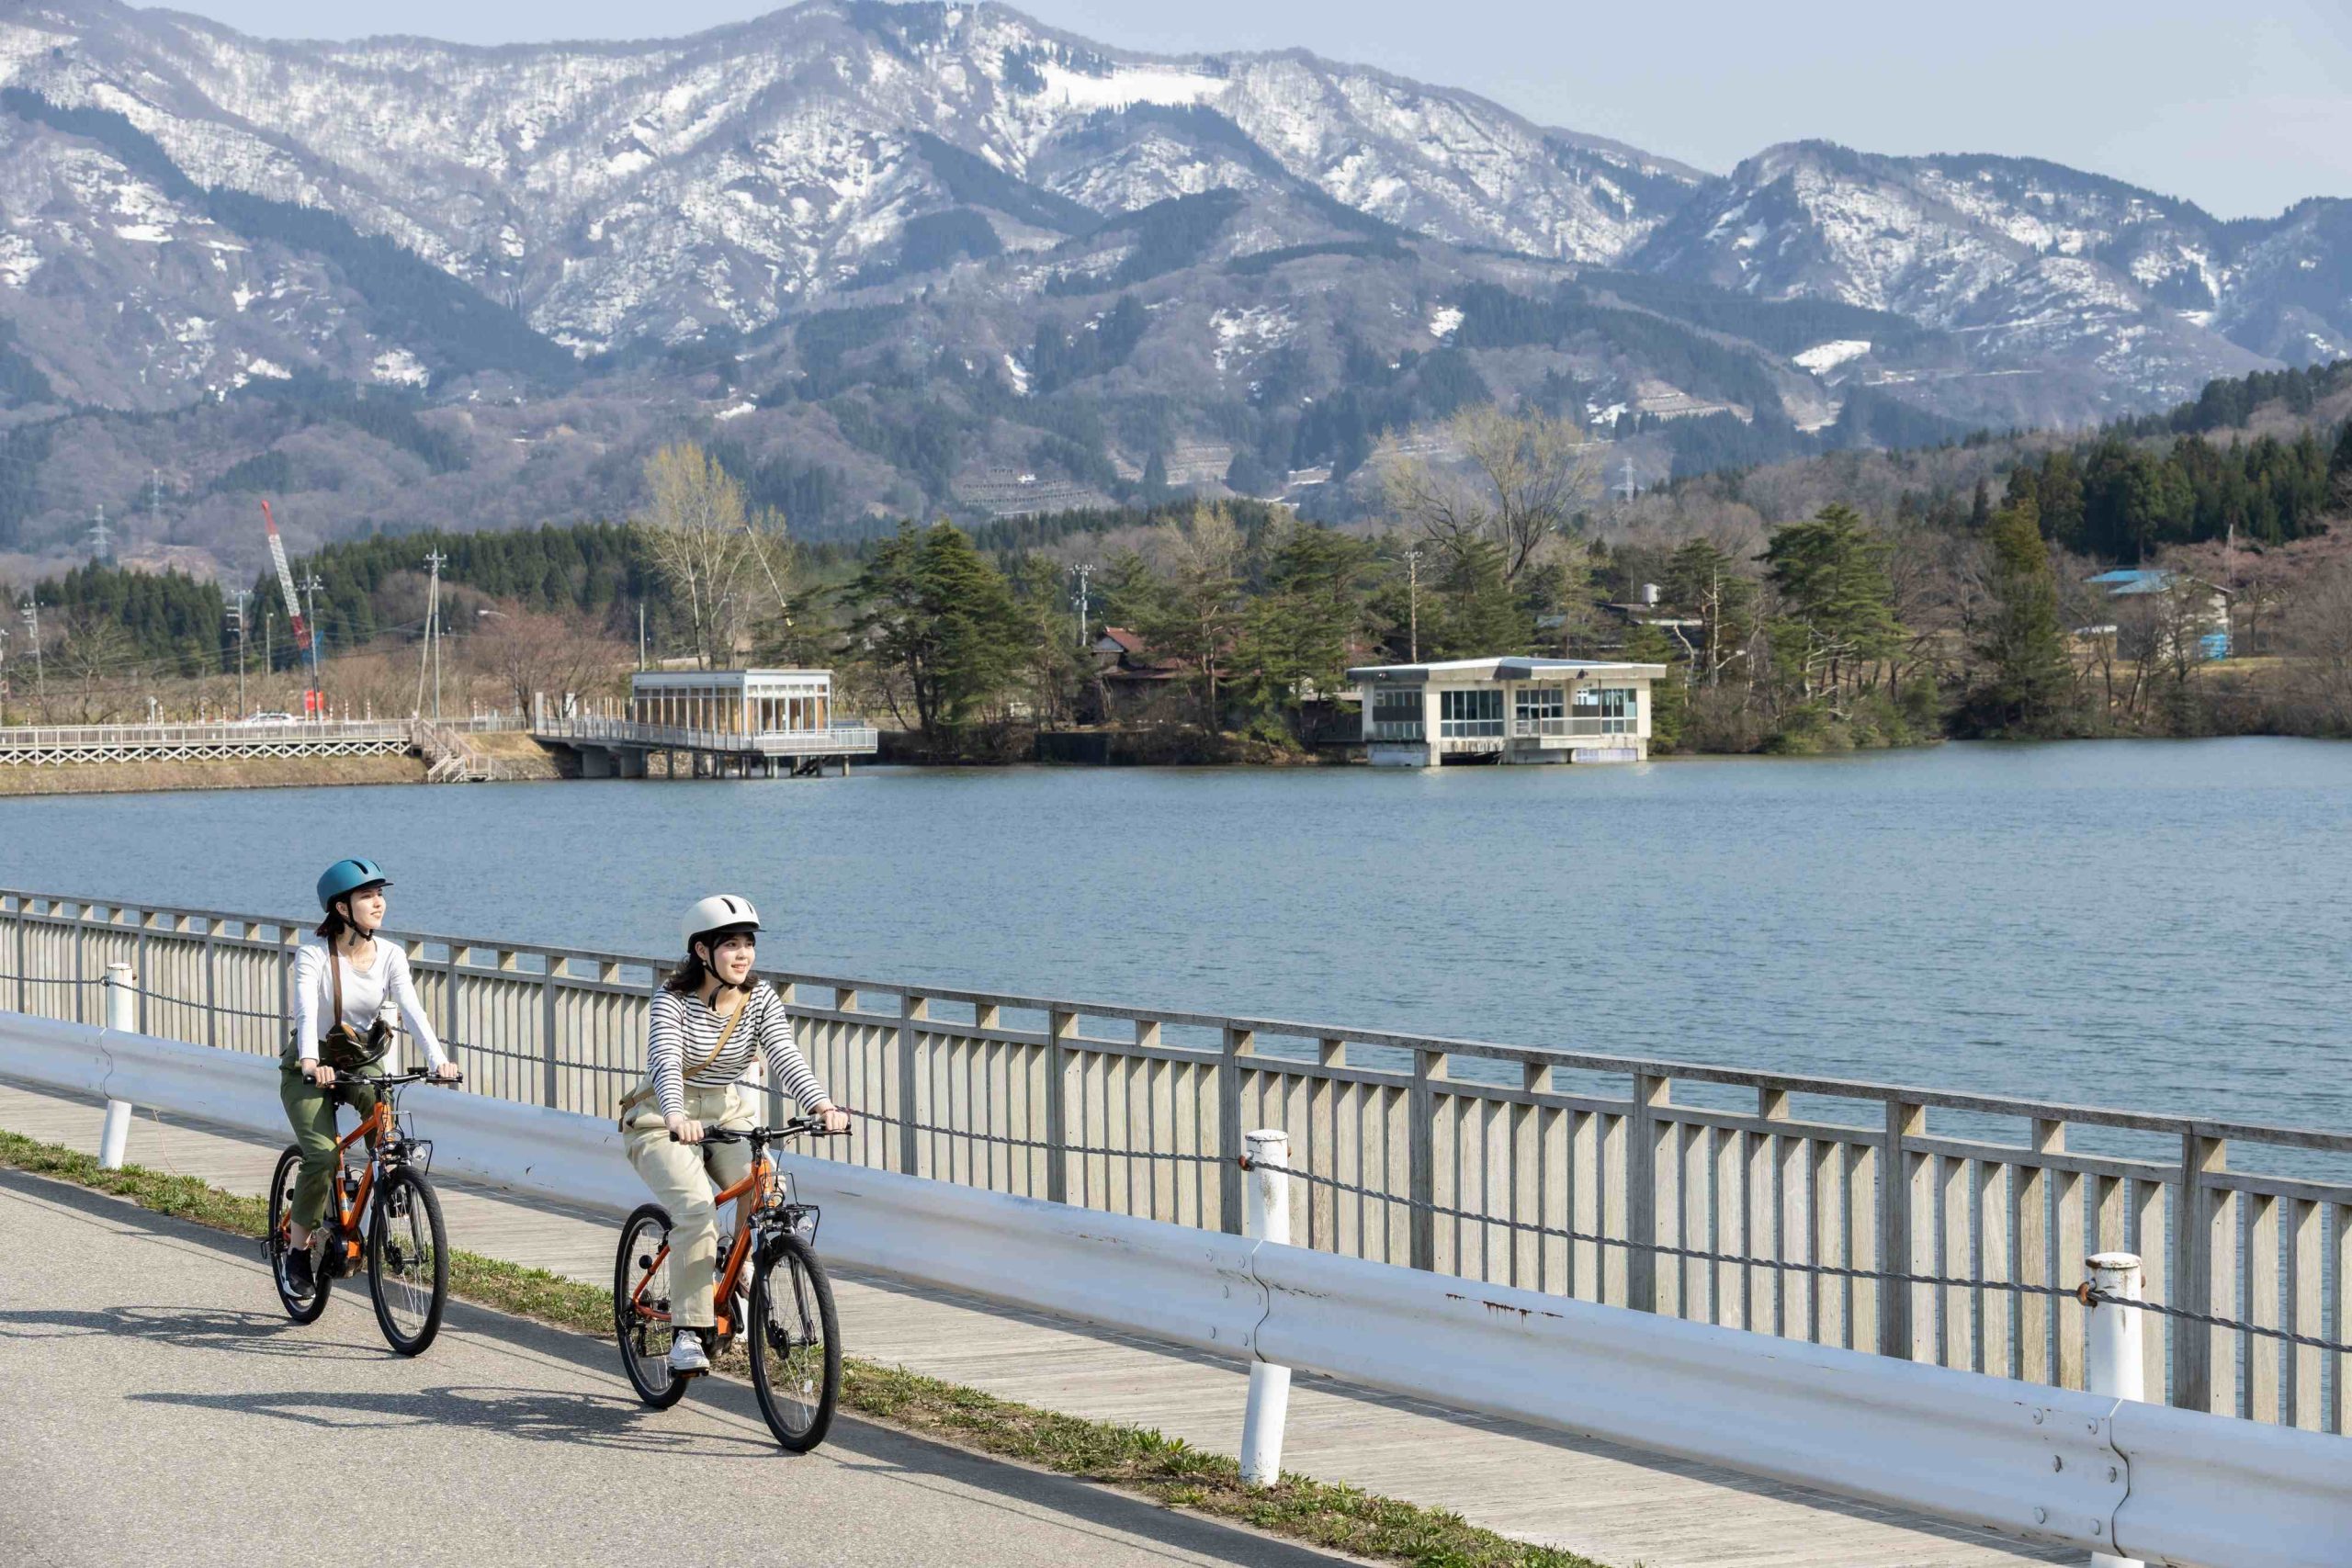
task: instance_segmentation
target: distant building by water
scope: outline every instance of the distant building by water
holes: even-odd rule
[[[1645,759],[1650,737],[1652,682],[1668,674],[1663,664],[1507,657],[1354,668],[1347,675],[1363,691],[1363,738],[1374,765],[1428,766],[1461,761],[1523,763],[1634,761]]]

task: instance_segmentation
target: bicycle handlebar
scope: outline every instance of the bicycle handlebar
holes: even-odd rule
[[[828,1133],[821,1115],[797,1118],[775,1127],[758,1127],[743,1130],[707,1127],[702,1132],[700,1142],[728,1144],[743,1142],[768,1143],[805,1134],[823,1136],[846,1136],[849,1130],[845,1128],[839,1134]],[[672,1142],[683,1142],[673,1131],[670,1135]]]
[[[464,1081],[462,1071],[454,1078],[440,1080],[434,1077],[434,1068],[397,1074],[371,1075],[359,1072],[338,1072],[332,1083],[321,1087],[314,1076],[305,1076],[314,1087],[339,1089],[350,1082],[364,1081],[377,1088],[396,1087],[420,1082],[445,1082],[452,1087]]]

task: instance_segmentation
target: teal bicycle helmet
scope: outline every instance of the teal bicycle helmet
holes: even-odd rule
[[[334,863],[319,877],[316,886],[318,899],[322,909],[332,912],[334,902],[369,886],[392,886],[378,863],[363,858],[347,858]]]

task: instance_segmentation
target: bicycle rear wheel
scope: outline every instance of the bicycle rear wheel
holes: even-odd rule
[[[443,1218],[437,1197],[425,1176],[413,1168],[391,1170],[377,1190],[368,1243],[368,1277],[379,1325],[391,1348],[405,1357],[421,1354],[436,1337],[447,1303],[448,1262]]]
[[[626,1376],[642,1402],[656,1409],[668,1409],[684,1396],[686,1382],[672,1372],[667,1359],[673,1334],[668,1316],[673,1305],[669,1249],[671,1218],[661,1205],[648,1203],[635,1210],[624,1224],[616,1257],[613,1294],[616,1336]]]
[[[799,1235],[788,1235],[759,1262],[752,1287],[748,1334],[754,1386],[761,1410],[779,1443],[789,1451],[807,1452],[823,1440],[834,1414],[842,1374],[836,1311],[829,1279],[812,1249]]]
[[[269,1189],[266,1254],[276,1289],[289,1317],[297,1324],[310,1324],[324,1312],[332,1286],[317,1241],[332,1228],[322,1224],[314,1233],[312,1243],[312,1289],[306,1295],[294,1291],[288,1280],[286,1266],[294,1189],[299,1179],[301,1156],[299,1146],[288,1146],[277,1163]]]

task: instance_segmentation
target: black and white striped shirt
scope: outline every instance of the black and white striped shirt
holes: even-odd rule
[[[728,1021],[695,995],[661,990],[653,998],[650,1012],[648,1059],[662,1114],[684,1113],[685,1086],[719,1089],[735,1082],[751,1064],[755,1048],[763,1054],[772,1086],[808,1110],[829,1097],[796,1045],[791,1022],[782,999],[769,984],[760,981],[745,1003],[746,1012],[728,1040],[725,1051],[704,1066]]]

